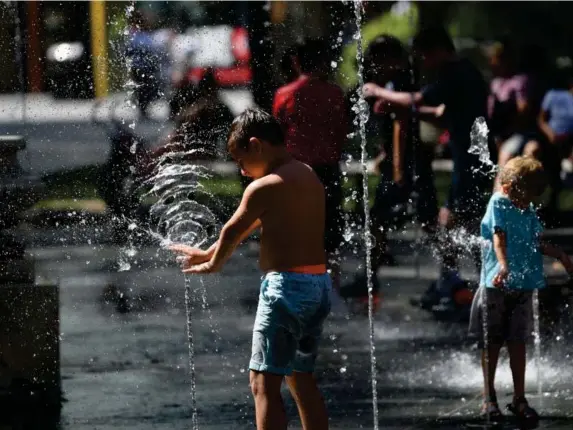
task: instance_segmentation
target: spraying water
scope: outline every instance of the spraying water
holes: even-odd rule
[[[482,322],[483,340],[484,362],[484,366],[483,370],[485,385],[484,383],[485,391],[485,396],[486,402],[490,402],[491,400],[489,389],[489,354],[488,323],[487,288],[482,287],[481,291],[482,297]],[[486,409],[486,421],[489,426],[490,423],[490,415],[488,410]],[[489,406],[489,404],[485,404],[487,409]]]
[[[192,419],[192,430],[198,430],[198,422],[196,398],[196,385],[195,362],[195,356],[192,323],[191,314],[192,308],[191,289],[191,285],[189,277],[185,277],[185,304],[187,315],[187,327],[188,349],[188,353],[189,359],[188,363],[191,382],[191,391],[190,393],[191,397]]]
[[[488,166],[489,170],[484,173],[488,174],[493,174],[497,172],[498,166],[492,162],[488,144],[488,136],[489,130],[485,118],[479,116],[473,123],[471,131],[471,144],[468,153],[478,155],[479,160],[484,167]],[[477,171],[484,172],[480,168],[473,171]]]
[[[537,387],[539,401],[538,406],[541,410],[543,404],[542,387],[541,355],[540,323],[539,318],[539,296],[537,288],[533,293],[533,297],[532,304],[533,308],[534,330],[534,345],[535,349],[534,353],[537,375]]]
[[[358,0],[354,1],[354,8],[357,30],[354,37],[357,41],[357,57],[358,70],[357,74],[358,78],[358,100],[353,109],[358,114],[359,126],[359,133],[361,141],[361,160],[363,179],[364,231],[363,232],[366,251],[366,275],[368,291],[368,308],[371,364],[372,396],[373,409],[374,429],[378,430],[377,374],[374,338],[374,320],[373,315],[374,303],[373,298],[372,265],[371,250],[373,245],[370,230],[369,197],[368,181],[366,137],[366,125],[369,115],[369,107],[363,96],[362,89],[364,85],[363,70],[363,50],[361,29],[362,17],[362,3]]]
[[[160,238],[163,246],[175,243],[183,243],[196,247],[202,246],[216,234],[218,226],[218,219],[208,207],[196,200],[201,196],[209,196],[199,180],[212,178],[207,168],[199,165],[188,164],[187,159],[196,155],[198,150],[192,149],[188,151],[182,151],[164,154],[158,161],[150,177],[144,182],[149,188],[144,197],[157,199],[150,209],[151,226],[155,229],[154,233],[155,237]],[[189,367],[191,390],[192,426],[194,430],[198,429],[198,422],[196,400],[196,389],[195,356],[192,325],[193,309],[192,305],[194,301],[190,277],[185,277],[185,304],[189,353]],[[201,299],[203,308],[208,310],[210,321],[211,317],[207,302],[205,288],[201,278],[202,295]],[[185,136],[189,144],[193,144],[191,136]]]

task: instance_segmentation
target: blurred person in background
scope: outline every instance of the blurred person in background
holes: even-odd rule
[[[211,139],[217,139],[217,147],[216,155],[219,159],[226,156],[226,151],[224,147],[226,135],[226,130],[228,130],[234,118],[233,114],[225,103],[220,99],[218,87],[213,71],[209,68],[204,74],[198,84],[194,87],[189,87],[189,91],[185,97],[179,99],[180,104],[173,106],[171,114],[177,124],[185,124],[191,112],[201,112],[202,124],[197,125],[207,132],[211,131],[212,134]]]
[[[334,287],[337,292],[340,286],[340,246],[342,242],[342,178],[339,164],[346,139],[348,124],[343,89],[328,80],[331,69],[330,63],[332,54],[329,45],[323,39],[310,39],[298,46],[292,65],[298,70],[298,78],[277,90],[273,102],[273,115],[277,118],[284,130],[287,149],[293,157],[311,166],[318,176],[325,188],[326,196],[326,214],[325,245]]]
[[[172,118],[175,118],[189,107],[197,103],[210,104],[216,109],[222,121],[230,124],[234,118],[230,110],[227,106],[221,99],[219,95],[219,89],[213,69],[207,69],[197,84],[193,86],[189,86],[179,89],[180,93],[175,97],[173,97],[170,108]]]
[[[297,46],[296,44],[287,48],[283,54],[281,58],[280,65],[280,77],[283,85],[286,85],[296,80],[300,75],[300,67],[298,63],[297,56]]]
[[[494,76],[490,84],[490,93],[488,99],[488,109],[489,125],[499,152],[498,163],[501,168],[512,158],[519,155],[529,156],[541,160],[542,145],[535,115],[539,108],[540,99],[537,94],[535,78],[527,73],[518,71],[518,61],[517,54],[511,44],[506,42],[494,44],[490,56],[490,66]]]
[[[148,14],[136,9],[132,14],[130,18],[130,23],[129,36],[126,49],[126,56],[130,61],[130,70],[131,78],[135,84],[134,94],[142,115],[147,118],[149,114],[148,108],[151,103],[159,98],[161,94],[162,75],[162,71],[161,67],[165,62],[164,58],[166,53],[157,42],[154,38],[151,25],[151,18]]]
[[[374,204],[371,211],[372,231],[376,244],[372,254],[373,273],[382,265],[394,265],[394,259],[387,247],[387,234],[389,229],[403,226],[407,220],[407,207],[414,191],[417,195],[415,203],[416,218],[426,232],[431,233],[435,228],[438,210],[432,163],[434,148],[420,143],[419,118],[410,110],[399,109],[391,110],[381,110],[380,101],[371,103],[371,114],[369,122],[377,122],[380,142],[380,154],[376,157],[377,169],[381,177],[376,190]],[[400,91],[414,92],[418,90],[408,57],[408,53],[400,41],[393,36],[381,35],[369,44],[364,57],[365,80],[380,86]],[[367,296],[365,273],[361,273],[349,287],[352,291],[343,290],[343,295]],[[441,111],[432,107],[425,117],[438,117]],[[379,283],[374,282],[375,293]]]
[[[569,67],[558,71],[556,82],[550,90],[545,95],[543,99],[539,116],[539,127],[544,134],[547,140],[556,154],[559,161],[566,159],[567,163],[570,167],[569,172],[563,172],[561,179],[565,179],[567,183],[573,184],[573,175],[571,175],[573,168],[573,69]],[[561,187],[556,190],[557,194]]]
[[[464,228],[471,233],[478,233],[481,216],[487,202],[486,197],[491,190],[492,183],[478,156],[469,152],[471,144],[471,133],[474,122],[478,117],[487,117],[487,107],[488,87],[479,70],[469,60],[458,56],[452,39],[444,28],[428,28],[420,31],[414,39],[413,47],[415,52],[420,58],[423,68],[430,72],[437,72],[436,79],[419,91],[397,91],[381,87],[374,83],[367,83],[363,89],[365,97],[374,98],[382,103],[381,108],[392,110],[401,108],[418,110],[423,106],[445,106],[443,117],[450,136],[450,146],[453,164],[452,181],[445,205],[439,210],[438,221],[441,232],[439,236],[440,242],[437,250],[441,258],[440,275],[434,291],[439,298],[439,305],[444,311],[455,310],[456,306],[453,295],[454,287],[464,284],[459,275],[458,257],[459,251],[451,236],[452,229]],[[478,250],[473,250],[475,262],[479,266]]]
[[[179,153],[182,160],[191,161],[217,160],[221,158],[230,125],[233,118],[230,114],[226,118],[222,118],[221,110],[216,104],[201,100],[188,107],[175,118],[175,129],[167,138],[153,153],[153,158],[156,162],[161,156],[171,153]]]

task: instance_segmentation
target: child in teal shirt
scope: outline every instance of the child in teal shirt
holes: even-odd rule
[[[544,191],[545,183],[541,164],[535,159],[527,157],[516,157],[505,165],[500,176],[501,190],[492,195],[481,225],[481,235],[484,241],[480,287],[474,299],[469,331],[483,339],[483,313],[487,310],[487,353],[482,342],[482,366],[484,371],[485,397],[482,414],[495,421],[503,418],[497,402],[494,381],[500,349],[507,342],[514,385],[514,398],[507,408],[521,419],[537,419],[537,412],[528,405],[525,394],[526,344],[531,332],[532,308],[532,291],[545,287],[543,268],[543,255],[551,256],[560,260],[569,274],[573,274],[573,263],[561,249],[540,241],[542,227],[532,202]]]

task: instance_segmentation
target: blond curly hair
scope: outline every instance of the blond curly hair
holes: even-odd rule
[[[530,157],[518,156],[507,162],[502,169],[500,175],[500,182],[502,186],[509,186],[511,190],[517,191],[523,193],[534,196],[539,196],[544,192],[546,185],[546,180],[542,164],[534,158]]]

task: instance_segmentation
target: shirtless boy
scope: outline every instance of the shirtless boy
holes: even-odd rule
[[[242,174],[252,178],[235,213],[224,226],[217,241],[206,251],[184,245],[175,245],[170,248],[183,256],[183,273],[211,273],[220,271],[237,246],[255,230],[261,227],[260,268],[264,273],[254,327],[250,368],[250,383],[255,402],[257,430],[279,430],[287,428],[287,420],[280,391],[284,379],[297,404],[304,430],[322,430],[328,428],[327,410],[313,375],[314,365],[323,323],[330,310],[329,296],[331,283],[326,267],[324,242],[325,193],[321,182],[309,166],[293,159],[289,154],[285,145],[281,126],[272,116],[258,109],[249,109],[235,119],[231,127],[227,148],[240,167]]]

